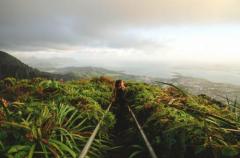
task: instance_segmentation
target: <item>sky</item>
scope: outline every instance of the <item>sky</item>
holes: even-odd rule
[[[80,65],[90,65],[110,67],[122,67],[130,63],[136,67],[140,66],[139,63],[171,63],[178,66],[185,65],[214,65],[218,64],[227,66],[238,65],[240,58],[240,1],[238,0],[122,0],[43,0],[39,1],[29,0],[0,0],[0,48],[20,58],[26,57],[48,59],[54,58],[71,60]],[[70,61],[67,65],[71,65]]]

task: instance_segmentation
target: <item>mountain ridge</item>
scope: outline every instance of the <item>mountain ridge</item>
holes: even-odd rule
[[[0,78],[10,77],[14,77],[22,79],[24,78],[28,78],[40,76],[48,78],[50,76],[46,73],[40,72],[39,70],[32,68],[22,62],[15,57],[5,52],[1,51],[0,52]]]
[[[73,76],[69,75],[62,75],[45,72],[43,72],[37,69],[38,68],[33,68],[24,63],[17,58],[3,51],[0,51],[0,79],[2,79],[8,77],[13,77],[19,79],[30,79],[36,77],[41,77],[49,79],[69,79],[74,78]]]

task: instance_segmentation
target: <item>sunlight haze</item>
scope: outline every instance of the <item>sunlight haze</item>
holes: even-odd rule
[[[133,67],[132,72],[138,72],[142,74],[150,74],[144,70],[143,65],[149,68],[153,65],[157,65],[157,67],[171,67],[171,72],[177,72],[176,66],[192,69],[198,67],[211,69],[218,68],[214,65],[219,65],[225,69],[220,71],[225,72],[229,67],[235,71],[239,71],[240,49],[239,43],[240,39],[240,1],[236,0],[205,0],[201,1],[193,0],[184,0],[180,1],[176,0],[165,1],[161,0],[134,0],[130,1],[124,0],[119,0],[113,1],[107,0],[99,1],[95,0],[87,1],[70,1],[64,0],[40,1],[20,0],[16,1],[2,0],[0,3],[0,43],[1,49],[10,53],[28,62],[33,58],[43,59],[62,58],[67,58],[70,62],[62,62],[62,67],[67,66],[97,66],[130,72],[126,65],[127,62],[129,67]],[[160,76],[164,75],[158,70],[149,75],[156,76]],[[239,73],[236,78],[239,79]]]

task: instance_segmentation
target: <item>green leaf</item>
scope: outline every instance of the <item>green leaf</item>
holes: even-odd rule
[[[71,154],[71,156],[75,158],[76,157],[77,157],[76,153],[70,148],[68,146],[57,140],[51,140],[51,142],[59,146],[62,151],[66,151]]]
[[[197,146],[195,150],[195,154],[198,154],[205,150],[204,146],[202,145],[198,146]]]
[[[229,146],[225,146],[227,147],[223,148],[222,153],[224,156],[229,156],[230,157],[237,156],[239,153],[239,151],[235,148]]]
[[[27,156],[27,152],[25,151],[20,151],[14,155],[14,158],[25,158]]]
[[[132,153],[129,157],[129,158],[133,158],[140,154],[142,151],[136,151]]]
[[[29,152],[28,157],[28,158],[32,158],[35,150],[36,144],[33,144]]]
[[[9,154],[15,153],[20,151],[29,149],[29,146],[25,145],[14,145],[16,146],[12,146],[8,151],[8,155]]]
[[[48,152],[46,148],[45,143],[44,145],[41,141],[40,143],[41,147],[44,154],[45,158],[48,158]]]

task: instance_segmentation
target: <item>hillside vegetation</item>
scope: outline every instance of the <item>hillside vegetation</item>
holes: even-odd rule
[[[0,50],[0,78],[3,78],[11,76],[11,77],[22,78],[30,78],[39,76],[46,77],[50,77],[50,74],[45,73],[38,71],[40,70],[34,69],[23,63],[16,58],[4,52],[1,52]]]
[[[7,53],[0,51],[0,79],[2,79],[8,77],[13,77],[19,79],[31,79],[37,77],[42,77],[50,79],[66,79],[64,80],[76,79],[76,77],[74,75],[70,74],[62,75],[58,74],[54,74],[40,71],[37,69],[31,67],[26,64],[25,64],[18,59],[11,55]]]
[[[37,78],[29,80],[17,80],[13,78],[7,78],[0,81],[0,96],[4,98],[0,103],[0,157],[19,158],[31,157],[38,158],[67,157],[65,158],[77,157],[83,148],[98,122],[104,114],[106,108],[110,103],[112,93],[113,81],[105,77],[91,79],[63,82]],[[130,106],[133,110],[141,124],[158,156],[161,158],[223,158],[227,157],[232,158],[236,158],[240,156],[240,118],[237,112],[233,112],[229,111],[227,106],[220,107],[205,97],[198,96],[194,96],[171,86],[163,86],[153,85],[137,82],[127,82],[128,91],[127,98]],[[115,147],[112,134],[113,128],[116,123],[114,113],[110,112],[106,116],[99,132],[88,154],[90,158],[108,157]],[[127,139],[130,143],[125,145],[129,146],[128,157],[147,158],[148,152],[131,118],[129,117],[130,126],[126,133],[126,137],[120,139]]]

